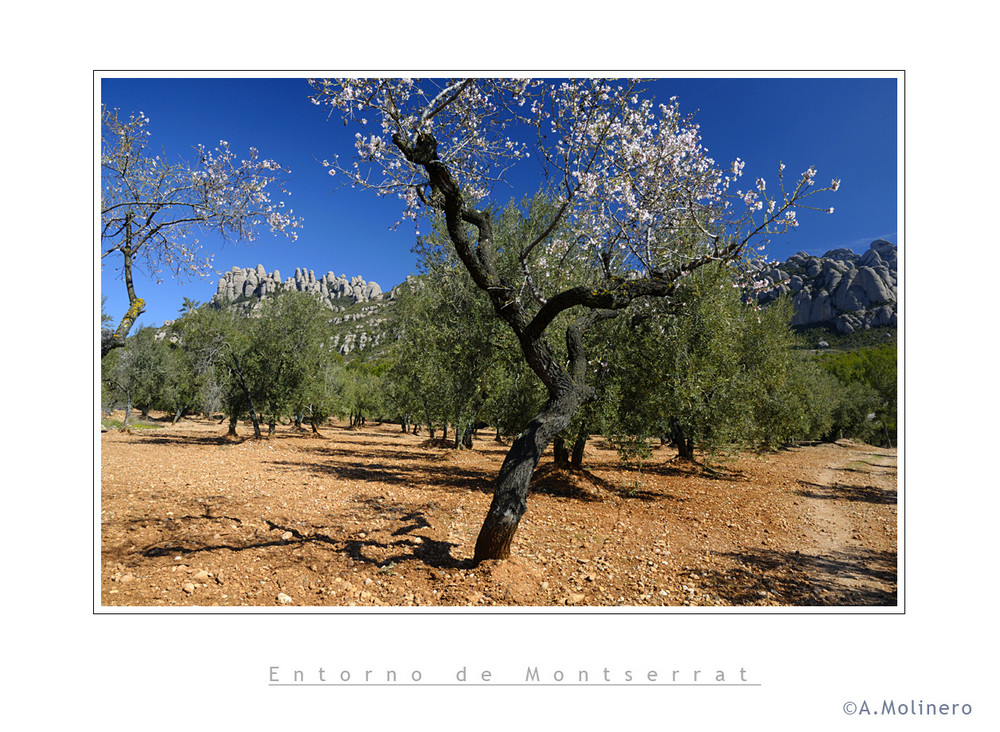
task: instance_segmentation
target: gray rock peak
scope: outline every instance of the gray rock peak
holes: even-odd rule
[[[282,290],[290,290],[313,293],[320,297],[333,309],[338,308],[338,300],[346,298],[354,302],[363,302],[381,299],[383,292],[376,282],[366,282],[360,275],[349,279],[343,275],[338,277],[331,271],[318,280],[313,270],[296,267],[294,276],[283,280],[278,269],[269,274],[260,263],[255,268],[234,267],[219,280],[214,301],[233,301],[242,298],[262,298]]]
[[[799,251],[782,263],[770,263],[760,266],[759,275],[770,282],[771,287],[757,297],[765,305],[784,294],[790,297],[795,310],[792,325],[809,325],[832,322],[840,334],[880,326],[895,326],[897,322],[897,246],[879,238],[872,242],[868,250],[860,255],[847,248],[833,249],[819,258]]]

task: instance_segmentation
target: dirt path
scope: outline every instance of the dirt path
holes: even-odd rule
[[[895,597],[897,576],[895,553],[873,550],[865,536],[876,531],[896,537],[895,519],[897,470],[897,451],[845,442],[836,445],[841,454],[833,454],[831,464],[816,473],[815,481],[801,481],[806,494],[805,515],[810,520],[813,546],[802,552],[803,560],[816,573],[815,581],[828,604],[858,605],[881,604]],[[892,507],[891,515],[886,509]]]

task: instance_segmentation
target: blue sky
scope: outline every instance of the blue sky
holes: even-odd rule
[[[298,267],[375,281],[386,291],[415,271],[413,223],[405,222],[393,230],[402,206],[395,198],[379,199],[369,192],[340,187],[342,179],[330,177],[320,160],[352,154],[354,131],[309,102],[306,78],[105,78],[97,82],[98,103],[119,108],[125,116],[141,110],[149,119],[150,149],[171,159],[193,159],[193,147],[200,143],[211,148],[224,138],[238,156],[254,146],[292,171],[287,180],[291,207],[304,221],[297,242],[264,231],[253,244],[223,243],[208,233],[197,236],[219,272],[262,264],[268,272],[278,269],[284,279]],[[897,78],[673,78],[654,81],[648,87],[657,100],[677,96],[682,113],[695,112],[705,148],[723,166],[737,157],[745,160],[744,181],[760,176],[775,182],[778,162],[785,162],[792,181],[810,165],[816,165],[821,185],[837,176],[843,187],[820,202],[836,209],[834,215],[801,212],[799,228],[775,240],[766,253],[778,261],[800,250],[819,255],[838,246],[863,251],[874,238],[897,240]],[[215,294],[217,279],[155,282],[139,277],[136,282],[137,293],[148,303],[140,324],[157,325],[176,316],[184,297],[205,302]],[[101,295],[107,295],[106,311],[118,322],[128,305],[117,262],[109,257],[101,271]],[[501,202],[534,191],[499,189],[494,196]],[[520,171],[517,180],[531,180],[531,168]]]

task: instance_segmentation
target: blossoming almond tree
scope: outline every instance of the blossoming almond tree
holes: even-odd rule
[[[779,170],[778,185],[769,190],[762,179],[745,189],[737,189],[744,164],[739,159],[723,169],[702,148],[697,125],[681,115],[675,99],[659,105],[643,95],[640,81],[584,79],[560,82],[520,79],[311,79],[313,103],[329,107],[357,126],[354,161],[326,160],[331,174],[346,175],[352,184],[402,198],[405,217],[416,219],[424,210],[444,217],[452,245],[477,286],[487,294],[496,313],[514,331],[526,361],[548,389],[547,403],[513,442],[495,482],[493,500],[475,545],[474,562],[508,557],[519,521],[525,512],[530,478],[545,448],[594,392],[587,382],[588,363],[582,334],[597,321],[616,316],[639,298],[670,298],[681,279],[710,262],[742,262],[772,235],[797,224],[795,214],[815,192],[837,188],[839,181],[824,189],[814,187],[815,169],[809,168],[789,191]],[[505,179],[513,165],[533,156],[541,171],[540,187],[558,202],[550,219],[518,241],[501,244],[516,247],[519,265],[516,276],[502,276],[496,265],[498,243],[487,202],[494,184]],[[556,327],[564,333],[565,356],[551,338]]]
[[[135,294],[134,273],[138,270],[158,280],[165,270],[177,278],[189,275],[206,276],[212,274],[212,257],[202,255],[197,240],[187,241],[193,230],[215,231],[225,239],[252,241],[263,224],[294,239],[301,222],[283,200],[272,203],[271,190],[286,192],[278,176],[285,171],[276,161],[260,158],[258,151],[251,147],[248,159],[239,161],[224,140],[213,150],[197,146],[197,163],[171,162],[148,151],[149,119],[140,113],[121,120],[117,109],[103,108],[102,113],[102,158],[101,259],[121,254],[122,272],[130,304],[117,329],[102,334],[102,355],[123,344],[132,326],[145,309],[145,301]]]

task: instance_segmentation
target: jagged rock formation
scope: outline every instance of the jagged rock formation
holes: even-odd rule
[[[349,279],[344,275],[337,276],[331,271],[317,279],[313,271],[296,267],[295,275],[282,281],[279,271],[276,270],[269,274],[259,263],[255,269],[234,267],[222,277],[218,284],[215,301],[227,300],[231,302],[241,298],[262,298],[283,289],[314,293],[320,296],[333,308],[337,307],[336,302],[345,298],[357,303],[379,299],[383,295],[380,286],[374,282],[366,282],[359,275]]]
[[[867,252],[859,256],[849,249],[834,249],[818,258],[799,251],[783,263],[766,266],[757,274],[772,285],[757,296],[760,304],[766,304],[785,294],[790,297],[795,310],[792,325],[832,324],[838,332],[843,334],[879,326],[897,326],[897,247],[890,242],[880,239],[873,242]]]
[[[384,320],[379,314],[386,303],[392,299],[392,293],[384,294],[377,282],[366,282],[360,275],[349,279],[344,275],[336,276],[332,271],[318,279],[312,270],[296,268],[294,276],[282,280],[278,270],[269,273],[259,264],[254,268],[234,267],[220,279],[212,304],[240,308],[252,313],[258,311],[264,299],[276,292],[290,290],[315,294],[336,315],[330,318],[331,333],[330,340],[332,348],[345,356],[354,351],[377,345],[381,339],[381,325]]]

